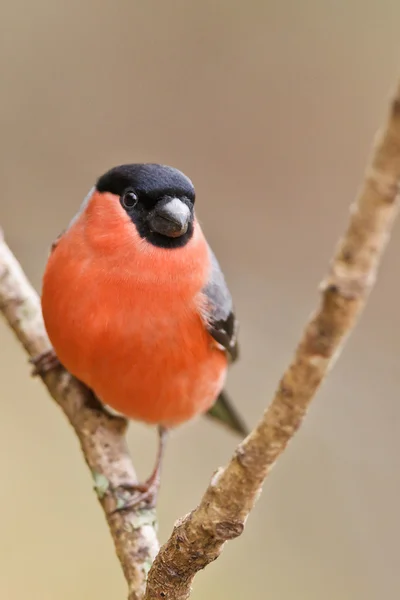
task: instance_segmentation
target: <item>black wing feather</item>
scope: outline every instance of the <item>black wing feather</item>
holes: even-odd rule
[[[210,248],[211,262],[211,271],[209,280],[203,290],[207,301],[207,329],[212,336],[226,351],[232,363],[238,358],[238,349],[237,336],[238,322],[234,313],[232,298],[224,278],[222,271],[214,254]],[[238,413],[234,408],[225,391],[222,391],[218,397],[215,403],[208,411],[205,415],[223,423],[232,430],[243,436],[247,435],[247,428],[244,422]]]
[[[209,280],[203,290],[207,300],[207,327],[209,332],[212,336],[228,353],[232,362],[238,358],[238,351],[237,334],[238,322],[234,313],[232,298],[226,283],[224,276],[217,260],[211,249],[210,250],[212,267]]]

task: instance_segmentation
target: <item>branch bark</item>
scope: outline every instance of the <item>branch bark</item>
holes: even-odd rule
[[[138,480],[126,445],[125,434],[127,423],[124,419],[112,416],[105,411],[94,400],[90,392],[62,368],[47,374],[43,379],[52,397],[63,411],[74,429],[80,443],[85,460],[92,474],[95,490],[100,503],[103,508],[123,571],[129,587],[129,600],[139,600],[143,597],[147,575],[152,562],[159,549],[155,528],[155,511],[127,511],[111,514],[121,499],[114,490],[122,483],[134,484]],[[0,231],[0,309],[31,358],[51,347],[43,325],[39,297],[26,278],[20,266],[3,239]]]
[[[112,417],[93,404],[89,392],[62,369],[43,378],[51,394],[68,418],[78,437],[87,463],[92,472],[98,497],[104,509],[117,552],[129,586],[129,600],[159,600],[186,600],[190,594],[192,580],[197,572],[219,556],[225,542],[242,534],[247,517],[260,494],[264,479],[301,424],[311,400],[336,359],[347,336],[355,325],[375,281],[377,268],[397,211],[396,199],[400,181],[400,84],[390,107],[388,120],[377,140],[361,191],[351,211],[350,222],[331,263],[329,272],[321,285],[322,296],[320,306],[307,324],[292,362],[281,379],[273,401],[254,430],[237,448],[229,464],[216,472],[198,507],[177,523],[170,538],[157,554],[158,547],[154,527],[154,514],[149,512],[109,513],[119,501],[113,489],[122,483],[136,482],[136,475],[127,451],[124,436],[126,423],[123,419]],[[0,240],[0,308],[28,353],[32,356],[50,348],[41,317],[39,300],[5,243]],[[146,574],[155,556],[148,578],[147,586],[144,592]]]

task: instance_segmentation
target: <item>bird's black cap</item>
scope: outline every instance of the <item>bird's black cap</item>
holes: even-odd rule
[[[180,171],[172,167],[158,164],[148,163],[140,164],[127,164],[114,167],[99,178],[96,185],[96,189],[100,192],[109,192],[121,196],[128,188],[132,188],[138,193],[155,200],[159,197],[164,196],[170,196],[185,197],[194,202],[195,196],[195,191],[191,180]]]

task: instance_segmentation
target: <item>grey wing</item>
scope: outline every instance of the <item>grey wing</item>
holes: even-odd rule
[[[235,316],[232,299],[223,274],[218,262],[212,250],[210,249],[212,267],[209,280],[202,290],[207,299],[207,315],[208,319],[207,326],[209,332],[212,336],[228,353],[232,362],[236,360],[238,356],[238,349],[237,336],[238,322]]]
[[[64,234],[66,230],[63,230],[52,243],[50,249],[50,254],[55,250],[59,242]]]
[[[61,232],[53,242],[50,249],[50,255],[54,251],[63,235],[65,234],[80,216],[86,208],[89,201],[95,189],[93,186],[84,199],[76,215],[72,219],[66,229]]]

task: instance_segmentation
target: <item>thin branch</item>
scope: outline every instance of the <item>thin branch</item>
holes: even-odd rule
[[[105,513],[118,556],[129,587],[129,600],[138,600],[143,597],[147,573],[159,547],[155,530],[155,513],[151,511],[111,513],[121,499],[113,490],[122,483],[134,484],[138,480],[125,442],[126,420],[111,416],[96,403],[88,390],[61,368],[44,376],[44,381],[50,393],[67,417],[77,434],[85,460],[91,471],[97,495]],[[0,309],[28,353],[32,357],[51,347],[44,328],[39,299],[35,291],[27,280],[18,263],[2,238],[0,229]]]
[[[161,549],[150,571],[144,600],[155,600],[161,597],[171,600],[184,600],[189,597],[193,578],[197,572],[219,556],[225,542],[240,535],[243,531],[246,519],[260,494],[264,480],[277,459],[300,426],[308,407],[318,388],[337,358],[346,337],[355,325],[375,281],[379,260],[386,245],[397,210],[397,197],[400,180],[400,84],[395,97],[391,104],[388,121],[375,146],[371,162],[367,170],[363,187],[352,209],[349,225],[338,246],[327,276],[321,284],[321,304],[306,326],[293,360],[281,380],[272,403],[255,429],[238,447],[229,464],[216,472],[198,507],[177,524],[169,540]]]

